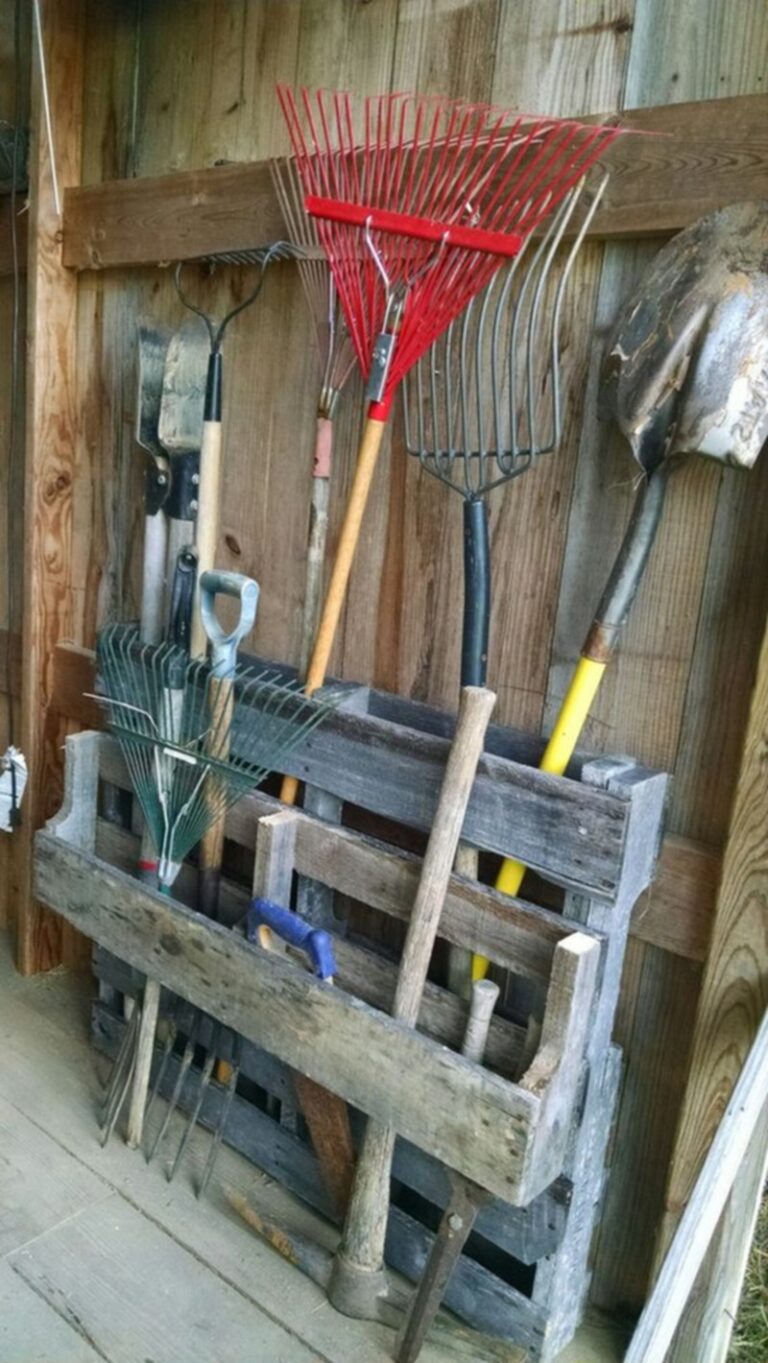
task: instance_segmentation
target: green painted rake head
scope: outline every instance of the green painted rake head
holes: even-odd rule
[[[223,684],[214,661],[190,660],[185,650],[173,644],[154,646],[141,643],[137,626],[116,624],[101,632],[97,649],[100,699],[105,706],[108,724],[120,744],[133,786],[158,855],[160,887],[169,890],[184,858],[208,830],[242,796],[259,785],[270,771],[281,770],[284,758],[302,744],[339,703],[342,694],[306,698],[298,681],[286,681],[276,669],[237,665]],[[222,704],[222,685],[227,687]]]

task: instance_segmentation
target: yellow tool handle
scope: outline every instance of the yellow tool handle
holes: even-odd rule
[[[541,770],[556,775],[563,775],[577,743],[608,663],[581,656],[560,709],[551,735],[539,765]],[[508,858],[503,861],[495,883],[496,889],[511,897],[517,895],[526,869],[522,863]],[[490,962],[481,955],[474,955],[472,963],[472,980],[484,979]]]
[[[309,696],[323,685],[342,609],[363,519],[386,423],[376,418],[368,418],[364,430],[352,486],[346,509],[332,573],[306,677],[305,691]],[[290,806],[296,802],[298,783],[294,777],[284,777],[279,798]]]

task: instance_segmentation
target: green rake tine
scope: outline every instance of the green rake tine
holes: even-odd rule
[[[234,1099],[242,1061],[242,1037],[238,1034],[233,1032],[230,1072],[221,1104],[219,1116],[209,1151],[203,1175],[197,1191],[197,1198],[203,1197],[207,1189],[223,1139],[229,1114]]]
[[[151,1162],[166,1133],[172,1117],[177,1107],[185,1081],[193,1060],[199,1032],[201,1019],[201,1014],[195,1010],[190,1030],[183,1054],[173,1091],[161,1125],[153,1142],[146,1155],[146,1163]]]
[[[220,1039],[223,1029],[222,1024],[215,1022],[210,1044],[198,1082],[196,1098],[172,1164],[167,1174],[167,1182],[172,1181],[177,1171],[197,1122],[210,1082],[217,1058]]]

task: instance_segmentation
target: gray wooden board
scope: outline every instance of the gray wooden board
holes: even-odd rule
[[[212,1363],[241,1363],[256,1351],[274,1363],[309,1363],[322,1357],[215,1276],[186,1249],[116,1194],[86,1209],[55,1230],[9,1256],[8,1263],[64,1320],[74,1325],[107,1363],[136,1363],[136,1359],[151,1359],[155,1363]]]
[[[110,1187],[59,1147],[46,1132],[42,1131],[11,1104],[0,1096],[0,1256],[5,1255],[53,1228],[90,1204],[110,1194]]]
[[[528,1147],[540,1104],[533,1096],[336,989],[316,981],[289,962],[255,948],[226,929],[166,900],[89,854],[70,847],[43,830],[36,838],[36,893],[82,931],[140,968],[149,969],[154,977],[258,1044],[269,1038],[270,1051],[379,1120],[385,1122],[504,1199],[523,1203],[541,1191],[535,1169],[528,1166]]]
[[[312,1149],[297,1138],[285,1139],[285,1131],[278,1122],[238,1095],[224,1136],[227,1141],[275,1177],[281,1179],[319,1211],[333,1219]],[[522,1209],[494,1199],[483,1207],[476,1223],[476,1233],[525,1264],[531,1264],[555,1251],[566,1230],[571,1194],[571,1182],[562,1178]],[[445,1166],[401,1137],[396,1142],[393,1170],[393,1179],[442,1209],[447,1205],[451,1190]],[[240,1073],[277,1097],[293,1097],[290,1071],[261,1049],[245,1042]],[[124,1018],[97,1000],[93,1009],[93,1036],[97,1048],[114,1057],[126,1025]],[[220,1108],[221,1094],[215,1085],[205,1102],[200,1119],[203,1125],[215,1126]],[[363,1115],[351,1112],[354,1135],[359,1139]],[[200,1043],[205,1048],[212,1025],[205,1020],[200,1031]],[[181,1104],[188,1110],[193,1082],[190,1078]],[[172,1080],[166,1079],[162,1087],[167,1096],[171,1091]],[[176,1057],[169,1065],[169,1072],[178,1073]],[[119,971],[110,978],[121,978]]]
[[[517,858],[546,877],[564,885],[576,886],[610,900],[616,895],[628,806],[621,798],[584,787],[579,781],[550,775],[520,763],[488,754],[481,759],[464,825],[465,840],[477,847]],[[370,716],[342,709],[335,712],[282,762],[285,771],[341,800],[423,831],[431,828],[449,747],[448,739]],[[253,718],[236,706],[231,731],[232,751],[247,753]]]
[[[280,1127],[278,1123],[238,1096],[233,1102],[227,1124],[226,1141],[330,1220],[330,1213],[316,1159],[307,1145]],[[531,1348],[542,1339],[546,1321],[545,1311],[467,1255],[460,1258],[445,1294],[445,1305],[474,1327]],[[426,1263],[434,1237],[431,1231],[397,1207],[391,1207],[386,1240],[386,1262],[413,1281],[418,1279]],[[97,1004],[96,1013],[97,1038],[107,1052],[115,1055],[122,1030],[119,1020],[107,1017]],[[198,1119],[201,1125],[211,1130],[215,1127],[221,1108],[222,1092],[215,1084],[208,1090]],[[194,1107],[199,1071],[187,1077],[178,1105],[187,1113]],[[170,1096],[180,1065],[176,1056],[167,1067],[161,1090],[166,1097]],[[489,1221],[499,1223],[503,1209],[497,1205],[478,1225],[478,1234],[485,1235]],[[398,1179],[406,1172],[403,1148],[397,1151],[393,1175]],[[514,1254],[513,1235],[506,1234],[500,1247]],[[176,1145],[169,1141],[165,1152],[171,1159]]]
[[[103,1357],[94,1350],[74,1323],[70,1324],[42,1300],[38,1293],[25,1283],[7,1262],[0,1264],[0,1358],[5,1363],[102,1363]]]

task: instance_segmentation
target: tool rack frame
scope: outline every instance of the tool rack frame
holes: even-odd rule
[[[93,1009],[96,1047],[114,1055],[125,1025],[121,997],[138,994],[146,973],[245,1036],[242,1074],[268,1096],[267,1110],[237,1094],[229,1115],[225,1139],[321,1213],[332,1216],[315,1156],[297,1121],[291,1063],[399,1130],[393,1185],[434,1208],[426,1218],[392,1202],[387,1241],[387,1262],[416,1279],[428,1258],[436,1219],[449,1198],[448,1163],[495,1192],[448,1286],[444,1302],[468,1323],[518,1343],[533,1358],[548,1363],[571,1337],[583,1313],[590,1281],[590,1252],[606,1177],[606,1157],[620,1074],[620,1055],[611,1038],[631,910],[654,876],[668,779],[622,758],[577,759],[566,779],[539,772],[537,740],[492,725],[465,822],[464,838],[482,849],[516,857],[566,891],[562,915],[453,876],[439,935],[459,946],[480,951],[520,977],[543,1010],[542,1035],[499,1016],[492,1023],[486,1064],[516,1079],[513,1083],[454,1054],[462,1035],[466,1005],[436,985],[428,983],[417,1034],[409,1033],[387,1015],[397,969],[393,962],[337,937],[340,990],[321,985],[287,959],[267,957],[235,934],[148,890],[127,874],[136,864],[139,827],[121,827],[103,815],[105,795],[130,788],[115,740],[92,732],[68,738],[65,800],[62,810],[36,838],[36,892],[94,940],[100,996]],[[291,760],[290,772],[306,782],[304,812],[289,810],[261,791],[243,799],[228,815],[227,837],[254,852],[254,890],[284,901],[296,875],[297,907],[317,925],[338,929],[333,900],[340,891],[404,920],[418,877],[418,858],[340,826],[345,803],[424,833],[432,821],[453,718],[426,706],[361,687],[350,689],[344,705]],[[243,916],[248,890],[225,880],[221,899],[224,923]],[[216,1123],[221,1093],[213,1086],[200,1116],[204,1126]],[[319,1066],[309,1038],[317,1033],[335,1042]],[[370,1059],[368,1044],[395,1058],[387,1076]],[[233,970],[257,998],[246,1004],[231,987]],[[193,890],[194,870],[185,866],[178,887],[181,900]],[[570,957],[574,933],[597,950]],[[280,1037],[273,1033],[278,995],[285,1008]],[[355,1063],[355,1038],[367,1037],[363,1064]],[[175,1081],[177,1058],[165,1074],[167,1092]],[[192,1103],[192,1079],[182,1096],[182,1109]],[[513,1260],[519,1274],[493,1270]]]

